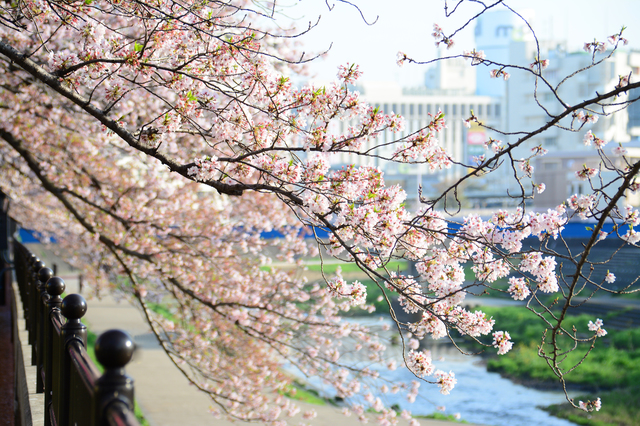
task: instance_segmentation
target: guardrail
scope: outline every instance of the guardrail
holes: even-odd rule
[[[65,288],[64,280],[58,277],[22,244],[13,241],[14,253],[14,265],[18,287],[23,302],[25,319],[29,343],[32,348],[32,364],[37,366],[36,391],[44,394],[45,426],[104,426],[108,425],[140,426],[134,415],[134,396],[133,379],[125,374],[125,366],[131,359],[134,349],[134,341],[125,331],[109,330],[100,335],[95,344],[96,357],[105,370],[102,375],[87,354],[87,327],[80,322],[87,310],[87,303],[80,294],[71,294],[61,298]]]

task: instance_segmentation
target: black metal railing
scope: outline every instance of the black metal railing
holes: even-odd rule
[[[14,266],[19,290],[23,303],[29,343],[32,347],[32,365],[36,365],[36,391],[44,394],[45,426],[60,426],[83,425],[92,426],[115,425],[139,425],[133,413],[134,407],[133,380],[125,374],[124,368],[133,355],[134,345],[132,338],[125,331],[109,330],[100,335],[95,344],[96,357],[105,370],[102,375],[87,354],[87,327],[80,322],[87,310],[86,300],[80,294],[71,294],[61,298],[65,288],[64,280],[58,277],[21,243],[14,242]]]

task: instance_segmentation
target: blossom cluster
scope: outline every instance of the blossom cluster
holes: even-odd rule
[[[607,331],[601,327],[604,325],[602,320],[598,318],[594,324],[591,320],[588,324],[588,329],[595,332],[596,336],[601,337],[605,336],[607,333]]]
[[[511,277],[509,280],[509,285],[508,292],[512,295],[513,299],[518,300],[523,300],[527,298],[530,294],[530,290],[525,281],[525,278],[521,278]]]
[[[470,59],[471,61],[471,65],[473,66],[478,65],[482,63],[486,56],[484,52],[485,51],[479,50],[481,51],[477,51],[474,49],[470,51],[464,51],[462,56],[466,59]]]
[[[454,387],[458,380],[455,378],[455,374],[451,371],[447,373],[441,370],[439,370],[434,373],[437,383],[440,388],[440,394],[448,395]]]
[[[597,114],[590,112],[578,111],[577,113],[573,113],[572,116],[573,120],[577,120],[581,125],[588,123],[594,124],[598,121],[599,117]]]
[[[76,255],[84,261],[106,265],[93,275],[107,284],[120,274],[133,277],[131,295],[144,304],[167,292],[181,322],[158,319],[154,330],[166,337],[185,370],[203,372],[200,384],[225,411],[240,419],[278,424],[282,415],[294,415],[299,408],[267,391],[280,391],[289,380],[279,367],[287,358],[308,375],[320,374],[346,398],[362,393],[383,424],[395,424],[397,414],[371,393],[364,380],[376,378],[378,371],[365,368],[356,375],[341,366],[342,341],[353,340],[353,350],[366,352],[369,361],[396,368],[396,362],[384,359],[385,345],[365,327],[340,321],[339,313],[356,306],[373,311],[366,303],[367,287],[359,281],[345,281],[340,271],[325,284],[310,283],[293,272],[278,270],[269,254],[303,268],[300,258],[313,252],[302,236],[307,226],[329,230],[330,238],[315,240],[327,253],[375,274],[382,289],[397,296],[401,309],[420,318],[409,322],[407,366],[420,378],[430,377],[446,395],[456,383],[455,374],[436,370],[428,352],[419,350],[420,339],[446,337],[452,329],[471,337],[491,336],[499,355],[513,348],[508,331],[494,331],[494,318],[462,305],[469,291],[468,274],[478,285],[490,285],[507,276],[511,298],[524,301],[536,292],[557,293],[560,267],[544,248],[523,250],[523,240],[535,236],[542,247],[559,237],[568,219],[565,205],[543,211],[494,211],[487,219],[471,213],[460,223],[448,223],[444,214],[430,207],[409,212],[404,189],[387,183],[382,168],[360,161],[373,158],[406,163],[426,163],[432,171],[451,168],[460,161],[438,141],[438,133],[447,126],[441,110],[421,129],[415,129],[396,112],[387,113],[364,102],[351,88],[362,74],[356,64],[340,66],[334,84],[294,87],[286,64],[298,58],[284,36],[278,43],[264,42],[265,32],[246,27],[248,20],[230,4],[205,3],[187,10],[180,19],[169,19],[174,5],[161,0],[153,8],[104,0],[118,14],[70,2],[68,12],[55,10],[56,2],[25,2],[27,29],[19,33],[0,28],[2,37],[46,66],[51,77],[104,113],[106,135],[69,107],[69,99],[58,99],[17,69],[2,68],[3,86],[19,88],[1,93],[3,120],[31,151],[48,159],[41,172],[61,189],[57,196],[74,195],[80,224],[56,212],[54,199],[39,205],[15,194],[24,222],[47,227],[32,217],[48,217],[56,228],[70,231],[59,239],[61,245],[92,248]],[[14,168],[2,165],[2,192],[26,192],[32,172],[22,163]],[[571,196],[566,204],[581,218],[592,218],[600,201],[592,194]],[[633,244],[640,242],[640,234],[633,230],[640,222],[638,211],[628,207],[618,218],[631,228],[621,237]],[[540,145],[526,158],[514,159],[517,178],[533,175],[533,158],[547,153]],[[398,257],[416,262],[416,274],[389,271],[389,261]],[[490,138],[485,145],[498,158],[507,158],[515,147]],[[598,113],[587,110],[574,113],[573,129],[598,121]],[[392,387],[391,393],[402,388],[410,401],[416,398],[420,382]],[[472,65],[487,64],[483,51],[464,51]],[[434,25],[435,44],[454,45],[439,26]],[[408,128],[410,134],[390,143],[379,139],[385,131],[401,134]],[[583,180],[592,179],[600,170],[585,166],[575,174]],[[583,142],[601,149],[606,142],[588,131]],[[509,79],[509,65],[490,70],[491,78]],[[17,150],[1,145],[6,162],[13,165]],[[606,334],[599,319],[588,327],[598,337]],[[272,230],[284,236],[275,243],[260,236]],[[550,60],[534,59],[531,70],[546,69]],[[355,406],[349,411],[366,420],[364,406]],[[482,124],[472,111],[463,125]],[[331,167],[337,155],[348,159],[345,166]],[[619,76],[618,89],[629,85],[629,76]],[[608,39],[611,44],[627,43],[619,34]],[[480,172],[488,155],[474,157]],[[388,157],[378,156],[376,149],[388,145]],[[601,280],[612,284],[617,278],[610,271]],[[533,191],[544,192],[544,183],[532,183]],[[398,66],[411,60],[398,52]],[[594,42],[588,49],[600,52],[602,43]],[[624,155],[628,152],[620,145],[613,154]],[[218,192],[204,193],[202,182]],[[310,420],[317,414],[308,410],[302,417]]]
[[[510,78],[510,74],[507,72],[502,68],[503,69],[492,69],[490,72],[490,77],[493,78],[497,78],[502,77],[504,81],[506,81]]]
[[[598,398],[596,400],[592,401],[582,402],[584,401],[579,401],[579,408],[587,412],[598,411],[601,409],[601,400],[602,399]]]
[[[593,216],[593,209],[595,205],[596,198],[595,194],[580,195],[574,194],[567,200],[568,206],[576,212],[581,219],[586,219]]]
[[[530,64],[529,67],[532,70],[539,66],[542,70],[546,69],[549,65],[550,63],[548,59],[545,59],[541,60],[538,58],[536,58],[533,63]]]
[[[498,355],[503,355],[510,351],[514,343],[510,341],[511,338],[508,332],[504,331],[498,331],[493,333],[493,346],[498,349]]]
[[[432,375],[434,371],[434,366],[433,366],[431,357],[429,352],[411,350],[407,355],[407,366],[417,377],[421,378]]]
[[[581,170],[579,170],[575,172],[575,176],[580,180],[584,181],[589,180],[594,177],[598,175],[598,170],[594,168],[590,167],[589,167],[585,164],[584,164]]]
[[[446,45],[447,49],[449,49],[454,46],[454,41],[450,38],[445,35],[441,27],[438,25],[434,23],[433,28],[432,36],[436,39],[436,43],[435,44],[437,48],[441,43],[445,45]]]
[[[584,135],[583,142],[585,146],[590,146],[593,142],[597,149],[601,149],[602,147],[606,145],[607,142],[599,138],[590,130]]]
[[[594,52],[598,52],[602,53],[606,51],[606,44],[603,42],[598,42],[596,39],[592,42],[584,43],[583,50],[588,53]]]

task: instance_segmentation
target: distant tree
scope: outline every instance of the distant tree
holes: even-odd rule
[[[618,150],[623,162],[611,162],[602,147],[605,142],[590,134],[602,160],[600,170],[612,170],[615,177],[608,182],[586,165],[580,177],[589,182],[591,191],[545,213],[532,213],[527,206],[536,191],[520,184],[518,211],[496,211],[488,221],[471,214],[459,227],[450,227],[458,188],[473,177],[507,166],[518,183],[531,174],[531,161],[546,151],[541,146],[521,160],[513,153],[533,136],[570,118],[569,131],[580,131],[599,116],[611,114],[632,102],[624,93],[640,86],[622,75],[618,87],[572,106],[561,101],[565,111],[548,117],[548,123],[536,131],[519,133],[517,143],[490,141],[488,154],[475,165],[463,164],[440,147],[436,135],[446,125],[443,113],[436,113],[427,127],[391,143],[392,153],[386,157],[374,148],[383,146],[377,135],[403,129],[403,118],[368,106],[347,88],[361,75],[356,64],[340,67],[335,85],[294,87],[289,78],[310,60],[292,44],[298,33],[277,28],[275,2],[67,0],[63,1],[17,1],[0,5],[0,156],[0,189],[12,198],[11,214],[26,227],[55,238],[95,286],[121,291],[138,301],[158,338],[177,366],[216,403],[221,413],[240,419],[274,422],[297,410],[291,401],[273,394],[291,381],[281,367],[286,360],[306,374],[321,376],[344,397],[379,389],[378,371],[342,361],[345,350],[364,350],[371,362],[387,362],[382,342],[364,327],[340,320],[340,312],[358,307],[368,309],[364,284],[346,282],[339,274],[323,283],[309,283],[297,272],[275,267],[272,260],[302,263],[300,257],[320,252],[356,264],[383,289],[386,300],[397,296],[404,311],[423,313],[420,322],[396,324],[405,346],[404,361],[417,377],[438,385],[445,394],[457,383],[454,374],[442,372],[409,336],[455,339],[455,330],[505,354],[512,345],[507,331],[494,331],[494,320],[460,306],[466,294],[510,275],[508,292],[547,322],[540,353],[560,379],[572,366],[562,365],[563,354],[579,346],[561,347],[557,339],[561,333],[578,342],[593,342],[605,332],[600,322],[569,330],[563,322],[578,296],[591,297],[597,292],[633,291],[635,286],[612,290],[613,276],[593,276],[589,254],[602,238],[618,238],[621,245],[640,241],[633,227],[640,220],[636,209],[619,207],[629,191],[636,191],[640,162],[627,158],[623,147]],[[461,166],[470,171],[435,199],[422,199],[423,209],[413,213],[404,208],[405,192],[399,186],[386,186],[382,171],[372,166],[331,167],[330,154],[388,162],[427,163],[433,170]],[[575,215],[595,220],[591,237],[580,253],[561,253],[548,247],[549,240],[562,240],[561,228]],[[531,64],[498,64],[474,51],[463,54],[475,65],[491,65],[496,78],[508,72],[528,72],[557,94],[543,75],[544,57]],[[416,262],[419,277],[405,276],[385,267],[394,258]],[[593,67],[625,41],[620,33],[610,37],[611,50],[600,54],[600,44],[593,44]],[[395,413],[370,396],[366,402],[381,413],[380,422],[391,422]],[[174,312],[171,319],[153,313],[150,304],[161,299]],[[304,232],[327,231],[330,237],[307,245]],[[435,27],[435,40],[450,46],[454,37]],[[538,236],[539,247],[523,250],[523,238]],[[344,133],[333,132],[332,122],[351,122]],[[271,230],[284,236],[275,242],[260,237]],[[403,385],[411,400],[418,393],[415,385]],[[474,273],[474,283],[465,282],[465,267]],[[561,267],[571,264],[578,272],[567,276]],[[606,222],[616,224],[612,233],[602,233]],[[361,416],[367,407],[355,404],[352,408]],[[558,295],[550,305],[542,293]],[[446,212],[433,208],[446,199]],[[582,408],[597,408],[594,400]],[[399,62],[412,60],[400,53]]]

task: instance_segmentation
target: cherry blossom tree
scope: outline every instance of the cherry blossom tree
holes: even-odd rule
[[[0,7],[0,115],[1,190],[11,197],[11,215],[25,226],[55,240],[96,289],[105,288],[135,299],[176,366],[216,403],[219,413],[239,419],[278,423],[298,409],[278,393],[292,380],[281,367],[287,361],[307,375],[319,375],[344,398],[363,393],[382,423],[395,423],[396,413],[371,394],[389,388],[372,364],[394,366],[386,357],[384,342],[367,328],[343,321],[339,313],[353,309],[374,309],[366,304],[366,287],[359,282],[347,282],[339,273],[320,283],[307,281],[299,271],[275,267],[274,260],[301,265],[303,256],[320,254],[356,264],[382,289],[403,345],[404,363],[420,379],[437,385],[446,394],[456,385],[455,373],[438,370],[427,351],[419,350],[418,339],[467,336],[502,355],[513,346],[507,329],[480,312],[462,306],[466,294],[482,292],[500,278],[510,277],[508,292],[548,324],[539,351],[562,382],[573,366],[563,365],[564,354],[607,334],[600,319],[573,330],[564,323],[577,297],[591,297],[598,292],[634,291],[633,283],[622,290],[610,286],[616,275],[594,276],[590,252],[604,238],[618,238],[621,245],[640,241],[632,226],[639,222],[637,209],[621,207],[630,191],[636,191],[639,162],[620,149],[614,162],[603,149],[604,141],[586,130],[589,122],[617,112],[633,101],[625,93],[640,86],[624,75],[615,88],[570,106],[541,72],[548,62],[539,51],[533,64],[499,64],[475,50],[460,55],[493,76],[507,79],[515,72],[527,73],[554,93],[564,110],[535,131],[518,133],[516,142],[487,141],[487,154],[472,166],[441,148],[436,137],[448,118],[437,112],[425,128],[383,145],[381,133],[403,131],[403,118],[367,105],[351,87],[361,75],[356,65],[341,66],[334,85],[294,87],[289,77],[314,63],[295,46],[300,31],[278,28],[275,2],[232,1],[35,1],[7,2]],[[543,213],[530,210],[530,200],[544,187],[540,181],[528,186],[534,158],[545,154],[544,146],[536,147],[524,159],[516,156],[532,137],[556,126],[568,132],[583,132],[602,160],[599,169],[585,166],[578,176],[588,182],[591,190]],[[425,163],[434,171],[458,166],[466,172],[437,198],[421,198],[422,208],[412,212],[405,207],[406,192],[397,185],[387,186],[380,168],[355,165],[368,157],[384,162]],[[475,215],[459,219],[458,189],[470,179],[499,170],[508,167],[521,192],[510,195],[519,207],[513,211],[495,211],[488,220]],[[567,253],[549,248],[549,241],[563,241],[562,228],[576,215],[596,222],[581,253]],[[622,31],[606,41],[584,45],[593,55],[592,67],[597,67],[625,41]],[[390,260],[405,259],[416,263],[416,277],[388,269]],[[397,296],[402,310],[422,315],[417,322],[399,322],[390,301]],[[435,26],[435,42],[452,47],[456,34]],[[345,352],[366,350],[368,364],[344,362]],[[170,319],[157,314],[150,307],[160,299],[174,312]],[[331,161],[333,154],[353,159],[353,165],[336,168]],[[410,401],[416,398],[419,383],[401,385]],[[274,230],[284,236],[274,242],[260,236]],[[350,409],[362,418],[367,406],[358,403]],[[584,409],[600,408],[600,401],[575,404]],[[554,311],[542,294],[556,294]],[[527,237],[537,237],[537,247],[522,244]],[[569,336],[574,345],[566,348],[558,336]],[[472,111],[466,122],[484,125]],[[334,122],[348,123],[344,132],[336,132]],[[615,175],[605,181],[598,172],[607,169]],[[419,62],[399,53],[398,63]],[[465,281],[465,269],[473,272],[474,282]],[[483,12],[499,4],[478,3]],[[615,224],[612,232],[604,232],[606,222]],[[562,274],[572,264],[576,274]]]

